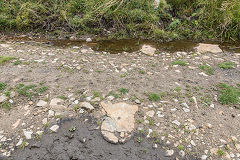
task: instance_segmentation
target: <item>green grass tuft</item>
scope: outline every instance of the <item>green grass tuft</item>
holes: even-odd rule
[[[0,91],[3,91],[6,87],[8,85],[4,84],[6,83],[0,82]]]
[[[5,56],[0,56],[0,65],[3,64],[4,64],[14,59],[15,59],[15,57]]]
[[[158,94],[154,93],[150,93],[148,96],[148,99],[151,101],[156,101],[160,100],[160,96]]]
[[[218,101],[222,104],[228,105],[231,104],[238,104],[240,100],[239,101],[240,93],[240,88],[236,88],[232,86],[230,86],[226,84],[223,83],[218,85],[219,89],[218,91],[219,91]]]
[[[220,63],[218,64],[219,68],[224,69],[232,69],[235,64],[235,63],[228,61],[226,62]]]
[[[172,61],[172,65],[174,65],[187,66],[188,65],[186,61],[182,60],[177,60],[173,62]]]
[[[204,64],[200,66],[199,65],[199,69],[201,69],[203,71],[208,75],[214,75],[214,71],[213,67],[212,67],[208,65]]]
[[[124,88],[120,88],[119,91],[122,95],[124,95],[128,93],[130,91],[128,89]]]

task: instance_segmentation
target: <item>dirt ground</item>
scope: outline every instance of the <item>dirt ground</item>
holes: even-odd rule
[[[210,53],[200,54],[193,51],[169,52],[158,49],[156,54],[152,57],[143,54],[138,51],[109,54],[109,52],[92,50],[89,46],[84,46],[75,44],[63,47],[55,46],[50,43],[31,41],[13,41],[1,39],[0,56],[11,56],[17,58],[0,65],[0,81],[7,85],[0,93],[9,92],[8,103],[11,109],[0,108],[0,155],[7,156],[11,159],[177,159],[194,159],[193,157],[205,159],[233,159],[238,160],[240,156],[240,115],[239,104],[231,105],[223,105],[218,102],[217,84],[222,83],[234,86],[240,84],[240,54],[235,52],[224,52],[216,54]],[[135,117],[136,121],[134,135],[125,145],[114,145],[107,142],[102,138],[99,130],[96,125],[101,123],[104,118],[99,113],[99,102],[108,100],[113,103],[122,102],[139,105],[139,110]],[[49,133],[50,126],[60,123],[61,119],[82,117],[84,113],[97,120],[84,123],[80,120],[74,120],[63,123],[57,133]],[[49,103],[55,98],[63,99],[62,105],[66,108],[57,111],[51,108]],[[95,109],[89,113],[85,110],[78,107],[79,102],[89,102]],[[214,75],[208,75],[198,67],[203,64],[207,64],[213,67]],[[232,69],[222,69],[217,66],[224,61],[230,61],[235,63]],[[34,85],[39,89],[20,90],[22,85]],[[172,65],[178,59],[185,61],[187,65]],[[73,132],[74,139],[68,131],[71,126],[76,126],[76,131]],[[40,99],[48,103],[43,106],[36,106]],[[27,138],[23,131],[30,133],[31,137]],[[86,137],[86,143],[81,142],[82,137]],[[172,154],[168,157],[165,157],[169,150]],[[154,99],[156,93],[160,98]],[[36,140],[41,140],[37,144]]]

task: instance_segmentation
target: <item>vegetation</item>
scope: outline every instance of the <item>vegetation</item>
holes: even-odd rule
[[[204,65],[199,66],[199,70],[200,69],[203,71],[208,75],[214,75],[214,71],[213,67],[210,66],[206,64],[202,64]]]
[[[224,69],[232,69],[235,64],[235,63],[228,61],[226,62],[220,63],[218,64],[219,68]]]
[[[240,100],[239,98],[240,96],[240,88],[235,88],[237,87],[230,86],[226,84],[222,83],[223,84],[219,84],[219,94],[218,99],[221,104],[227,104],[225,105],[234,104],[238,104]]]
[[[3,64],[4,64],[16,58],[14,57],[4,56],[0,56],[0,65]],[[0,24],[0,26],[1,26],[1,25]]]
[[[148,99],[151,101],[156,101],[160,100],[160,96],[158,94],[154,93],[150,93],[148,96]]]
[[[238,39],[240,36],[240,11],[239,13],[240,4],[239,0],[189,0],[161,0],[159,6],[154,6],[154,0],[135,0],[133,1],[127,0],[44,0],[2,0],[0,3],[0,29],[6,31],[46,31],[50,31],[54,34],[58,34],[62,32],[74,32],[81,35],[86,33],[99,34],[104,34],[108,31],[112,32],[111,36],[120,38],[133,37],[145,37],[159,40],[163,39],[168,40],[186,38],[193,38],[197,39],[201,38],[216,39]]]
[[[173,62],[172,61],[172,65],[174,65],[187,66],[188,65],[186,61],[182,60],[177,60]]]

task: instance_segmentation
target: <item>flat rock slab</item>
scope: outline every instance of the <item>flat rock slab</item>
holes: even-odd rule
[[[203,53],[221,53],[222,51],[222,49],[218,46],[220,45],[209,44],[199,43],[199,44],[195,49],[198,51],[196,52]]]
[[[149,56],[153,56],[156,50],[157,49],[149,45],[143,45],[140,51],[145,54]]]
[[[101,126],[101,132],[103,136],[108,142],[115,143],[121,142],[122,143],[126,141],[126,139],[131,137],[131,134],[134,129],[135,118],[134,117],[135,114],[138,110],[138,106],[134,105],[130,105],[125,103],[121,103],[113,104],[109,102],[108,103],[102,102],[101,101],[101,106],[105,115],[107,115]]]

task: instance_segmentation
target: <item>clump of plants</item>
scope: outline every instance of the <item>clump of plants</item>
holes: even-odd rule
[[[235,64],[235,63],[228,61],[226,62],[220,63],[218,64],[219,68],[224,69],[232,69]]]
[[[239,100],[240,94],[240,89],[239,87],[235,87],[228,85],[224,83],[222,83],[218,85],[218,93],[219,91],[218,101],[222,104],[226,105],[233,104],[239,104],[240,98]]]
[[[200,65],[199,68],[200,69],[206,73],[208,75],[214,75],[214,71],[213,67],[210,66],[206,64],[202,64],[204,65]]]

